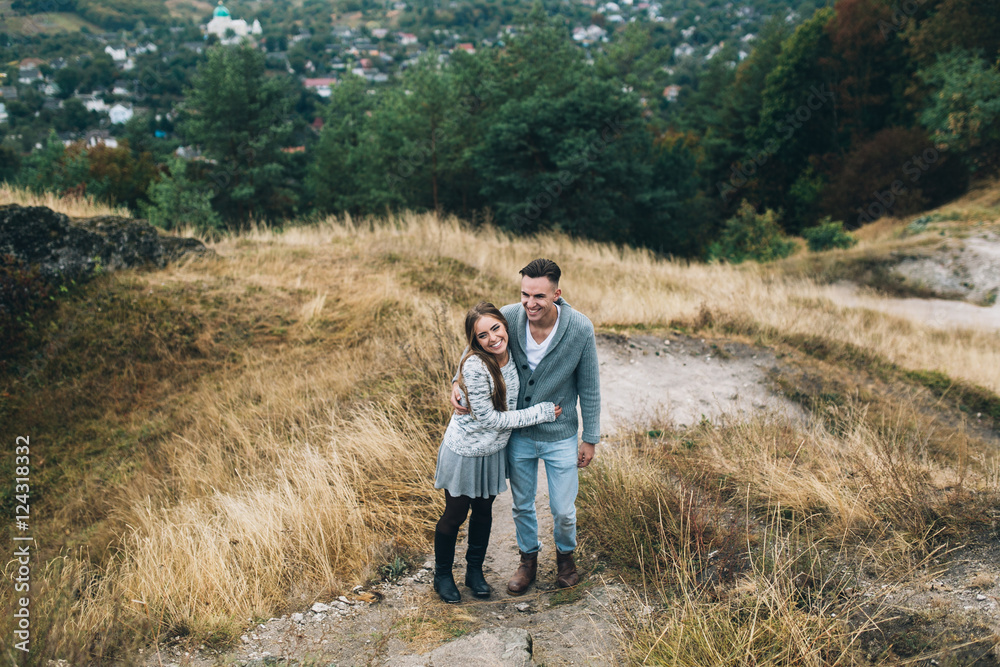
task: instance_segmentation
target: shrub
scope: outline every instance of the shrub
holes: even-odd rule
[[[832,221],[828,215],[816,226],[803,230],[802,235],[807,240],[809,251],[817,252],[837,248],[846,249],[855,245],[858,241],[852,234],[844,230],[843,221]]]
[[[769,208],[762,214],[758,214],[753,206],[744,199],[734,217],[726,221],[719,241],[710,245],[708,253],[710,259],[720,259],[735,263],[740,263],[746,260],[754,260],[760,262],[767,262],[786,257],[794,251],[796,243],[784,235],[777,221],[777,214]]]

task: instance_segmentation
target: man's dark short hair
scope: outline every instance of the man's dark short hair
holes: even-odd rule
[[[548,278],[553,285],[558,286],[561,275],[561,270],[555,262],[548,259],[540,258],[532,261],[519,271],[522,277],[537,278],[544,277]]]

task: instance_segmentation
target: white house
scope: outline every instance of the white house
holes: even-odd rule
[[[100,97],[93,95],[78,95],[77,97],[84,105],[88,111],[101,112],[105,112],[109,110],[109,105]]]
[[[4,103],[0,103],[0,123],[7,122],[8,118],[8,114],[6,110],[6,107]]]
[[[109,109],[109,116],[111,124],[121,124],[125,123],[132,118],[134,113],[131,105],[126,105],[122,103],[117,103]]]
[[[36,58],[26,58],[19,63],[18,76],[18,82],[24,84],[31,84],[43,78],[39,68],[45,62]]]
[[[326,98],[331,97],[332,89],[338,82],[337,78],[325,77],[323,78],[304,78],[303,83],[305,88],[315,91],[321,97]]]
[[[84,138],[85,144],[89,147],[95,147],[99,145],[103,145],[109,148],[118,148],[118,141],[113,136],[112,138],[107,130],[93,130],[88,132]],[[73,142],[63,142],[68,144]]]
[[[116,62],[124,62],[128,56],[126,48],[124,47],[117,49],[108,44],[103,51],[110,56]]]
[[[592,24],[587,27],[576,27],[573,31],[573,40],[589,44],[601,40],[607,35],[606,30],[596,25]]]

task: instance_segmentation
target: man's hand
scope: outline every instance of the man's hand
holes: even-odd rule
[[[456,413],[463,415],[469,413],[470,409],[460,404],[460,400],[464,397],[458,382],[453,382],[450,401]]]
[[[579,448],[578,468],[583,468],[587,467],[594,457],[596,452],[596,445],[589,443],[581,442]]]

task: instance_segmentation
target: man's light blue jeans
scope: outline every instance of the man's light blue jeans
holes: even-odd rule
[[[576,549],[576,515],[575,502],[578,491],[578,471],[577,464],[579,447],[577,435],[564,440],[549,442],[537,441],[523,435],[515,429],[510,437],[507,448],[507,465],[512,495],[513,515],[519,549],[525,553],[534,553],[540,549],[535,501],[539,460],[545,461],[551,512],[554,520],[554,541],[558,550],[565,553]]]

